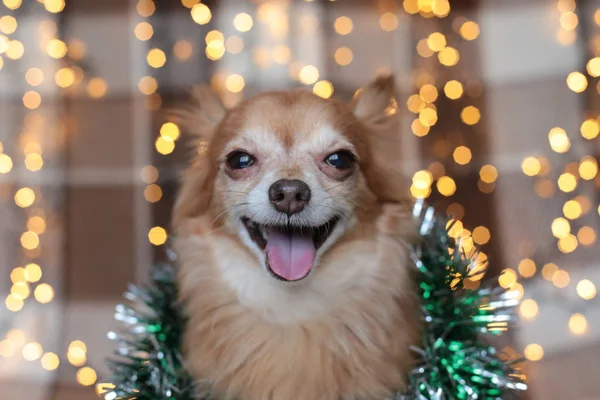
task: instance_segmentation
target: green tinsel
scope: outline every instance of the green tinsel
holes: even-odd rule
[[[409,389],[404,393],[398,393],[391,400],[486,400],[505,399],[527,388],[508,362],[502,360],[496,349],[481,339],[487,334],[499,334],[516,319],[514,311],[518,301],[516,295],[496,286],[482,286],[475,290],[463,289],[463,280],[482,272],[475,267],[477,253],[466,255],[461,250],[460,243],[448,236],[447,219],[436,216],[432,208],[424,208],[421,201],[414,206],[414,217],[418,219],[422,241],[413,248],[413,259],[418,271],[416,284],[419,288],[424,326],[421,347],[413,349],[420,355],[418,365],[409,374]],[[183,363],[180,346],[185,320],[177,301],[175,274],[176,255],[168,249],[169,262],[160,264],[152,269],[150,285],[145,290],[131,285],[125,296],[132,306],[118,305],[115,317],[127,327],[122,335],[110,331],[109,338],[118,340],[119,346],[115,356],[107,362],[113,376],[108,380],[114,387],[103,394],[105,400],[123,399],[154,400],[211,400],[210,382],[194,382],[182,367]]]

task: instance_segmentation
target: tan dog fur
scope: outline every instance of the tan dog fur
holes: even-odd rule
[[[226,111],[216,97],[206,90],[198,91],[194,107],[179,113],[181,125],[208,143],[204,152],[196,158],[184,176],[174,212],[174,224],[177,236],[175,245],[179,257],[181,300],[189,319],[185,335],[186,366],[195,378],[210,380],[218,398],[249,400],[381,400],[405,386],[405,374],[412,366],[409,346],[418,340],[418,312],[411,280],[407,245],[412,233],[408,195],[400,177],[386,168],[375,156],[378,137],[392,125],[386,110],[394,93],[392,78],[380,78],[362,90],[352,106],[321,98],[302,90],[264,93]],[[266,181],[282,177],[306,180],[314,191],[315,216],[335,211],[344,214],[329,243],[318,250],[316,264],[309,276],[298,282],[279,282],[267,273],[257,249],[248,244],[241,233],[239,217],[248,211],[248,197]],[[340,182],[320,170],[319,165],[325,155],[338,147],[351,148],[359,158],[358,167],[351,177]],[[260,164],[251,175],[233,179],[224,171],[223,161],[228,152],[239,147],[258,155]]]

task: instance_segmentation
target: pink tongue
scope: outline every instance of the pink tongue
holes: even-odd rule
[[[290,281],[298,280],[306,276],[311,270],[315,256],[316,250],[311,236],[294,233],[286,233],[273,230],[269,230],[266,248],[270,268],[275,274],[284,279]]]

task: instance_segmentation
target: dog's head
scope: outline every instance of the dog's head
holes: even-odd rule
[[[406,195],[400,178],[388,172],[376,157],[376,141],[393,126],[394,82],[390,76],[376,80],[361,90],[350,106],[334,100],[323,99],[305,90],[263,93],[227,111],[209,90],[203,89],[196,93],[196,107],[180,114],[183,128],[197,133],[206,146],[186,173],[174,212],[175,227],[200,217],[209,218],[214,227],[235,236],[254,254],[265,273],[278,280],[289,282],[302,280],[315,271],[323,255],[346,238],[360,236],[371,226],[381,204],[403,202]]]

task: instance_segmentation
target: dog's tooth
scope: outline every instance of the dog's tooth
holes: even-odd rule
[[[259,228],[261,234],[266,241],[268,239],[267,234],[267,229],[263,226],[261,225]]]

